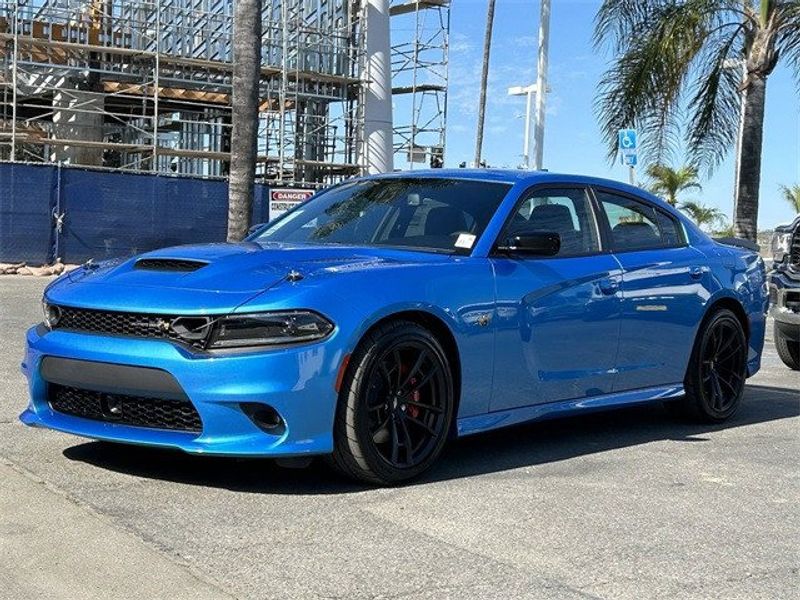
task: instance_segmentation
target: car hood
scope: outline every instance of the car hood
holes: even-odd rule
[[[447,260],[447,255],[388,249],[345,246],[316,246],[275,243],[262,244],[244,242],[236,244],[210,244],[172,247],[151,252],[129,259],[89,264],[60,279],[45,292],[49,301],[60,304],[90,308],[145,312],[180,312],[184,314],[199,314],[222,310],[232,310],[256,296],[291,279],[306,279],[340,275],[364,270]]]

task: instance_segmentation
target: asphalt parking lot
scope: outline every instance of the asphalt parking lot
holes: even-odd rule
[[[0,277],[0,575],[0,598],[318,598],[769,598],[800,598],[800,375],[782,366],[769,338],[762,371],[749,382],[743,407],[735,419],[721,426],[696,426],[673,421],[657,406],[523,426],[452,443],[434,470],[420,482],[397,489],[367,489],[343,481],[319,464],[305,470],[283,470],[264,460],[224,460],[94,442],[54,432],[24,428],[16,418],[26,404],[26,385],[19,370],[25,327],[41,318],[39,301],[46,279]]]

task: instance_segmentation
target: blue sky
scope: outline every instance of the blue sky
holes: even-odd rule
[[[625,166],[608,164],[592,105],[597,84],[611,57],[595,50],[591,41],[594,17],[600,0],[552,0],[548,110],[546,120],[544,167],[552,171],[579,173],[628,180]],[[539,3],[534,0],[499,0],[496,7],[483,155],[494,166],[515,167],[522,159],[524,97],[507,97],[507,87],[535,83]],[[486,0],[454,0],[451,13],[450,86],[448,105],[447,166],[456,166],[462,161],[469,162],[473,159],[486,5]],[[800,101],[790,71],[782,65],[771,77],[768,83],[759,226],[764,229],[791,219],[791,209],[778,195],[778,185],[800,183]],[[704,184],[702,192],[689,192],[686,197],[716,206],[729,216],[732,211],[734,159],[732,150],[729,157]]]

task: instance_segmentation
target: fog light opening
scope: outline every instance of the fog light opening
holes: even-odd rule
[[[259,403],[241,403],[240,405],[243,411],[253,422],[261,430],[272,435],[280,435],[284,433],[286,428],[284,421],[278,412],[272,407],[268,405]]]

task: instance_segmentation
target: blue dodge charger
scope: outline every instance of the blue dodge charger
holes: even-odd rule
[[[664,402],[673,410],[704,421],[719,422],[732,416],[740,405],[746,378],[759,370],[768,304],[763,261],[750,249],[714,242],[677,210],[638,188],[600,179],[544,173],[484,170],[438,170],[355,179],[333,187],[258,230],[243,243],[173,247],[118,261],[90,263],[57,279],[44,291],[44,322],[28,330],[23,371],[29,380],[30,404],[20,417],[24,423],[97,439],[178,449],[196,454],[272,457],[296,461],[319,454],[350,477],[388,485],[417,476],[435,461],[448,439],[537,419],[646,402]]]

